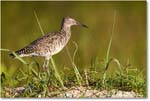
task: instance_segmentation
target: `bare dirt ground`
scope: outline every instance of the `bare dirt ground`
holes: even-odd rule
[[[143,96],[133,91],[123,91],[115,89],[109,90],[110,91],[106,90],[100,90],[102,91],[94,89],[93,89],[90,87],[74,86],[75,87],[68,88],[61,90],[60,89],[55,91],[51,91],[51,92],[47,94],[46,98],[143,98]],[[26,89],[23,87],[19,87],[17,88],[6,88],[4,89],[8,92],[6,92],[6,96],[9,97],[13,98],[15,97],[19,97],[19,93],[20,94]],[[44,98],[41,96],[43,95],[39,93],[37,96],[39,98]]]
[[[50,95],[50,96],[58,98],[142,98],[142,96],[137,93],[136,93],[132,91],[126,91],[116,90],[114,89],[109,91],[105,90],[99,91],[100,90],[95,90],[89,87],[88,88],[86,87],[72,87],[63,92],[59,94],[57,94],[54,96],[55,95]]]

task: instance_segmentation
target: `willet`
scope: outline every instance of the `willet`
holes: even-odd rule
[[[71,26],[76,25],[82,26],[87,28],[87,26],[83,24],[80,23],[74,19],[70,17],[67,17],[63,18],[61,27],[60,31],[56,32],[52,32],[47,34],[48,35],[44,35],[44,36],[39,38],[31,43],[25,47],[17,51],[15,51],[16,54],[21,57],[30,56],[40,56],[45,58],[45,60],[43,66],[43,70],[47,70],[45,69],[47,68],[49,63],[49,59],[54,55],[58,53],[65,47],[69,40],[71,36]],[[10,55],[13,57],[14,57],[14,54],[11,53]]]

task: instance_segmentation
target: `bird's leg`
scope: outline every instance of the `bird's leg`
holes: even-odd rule
[[[46,61],[44,58],[44,63],[42,67],[42,71],[44,72],[45,71]]]
[[[47,59],[46,62],[46,66],[45,66],[47,70],[49,63],[49,59]]]
[[[48,68],[49,62],[49,58],[45,58],[44,63],[42,67],[43,67],[42,70],[42,71],[46,71]]]

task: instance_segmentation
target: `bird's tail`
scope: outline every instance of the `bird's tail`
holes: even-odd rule
[[[8,55],[12,58],[15,58],[15,55],[12,53],[11,53]]]
[[[23,48],[21,49],[16,51],[9,54],[11,56],[9,57],[15,58],[16,56],[15,55],[22,57],[26,56],[34,52],[33,48],[29,46]]]
[[[17,54],[18,55],[19,55],[21,54],[17,51],[11,53],[8,55],[12,58],[15,58]]]
[[[16,51],[9,54],[9,55],[11,58],[15,58],[16,57],[15,54],[19,56],[19,55],[24,54],[24,50],[26,49],[22,49],[17,51]]]

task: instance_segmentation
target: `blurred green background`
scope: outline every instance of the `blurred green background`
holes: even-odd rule
[[[45,33],[47,33],[59,30],[60,28],[62,18],[66,16],[71,16],[80,22],[87,25],[90,29],[86,29],[81,27],[72,27],[72,36],[70,41],[67,46],[72,56],[74,51],[75,47],[72,42],[75,41],[78,45],[78,49],[76,57],[75,62],[79,68],[87,68],[90,64],[92,59],[98,58],[103,59],[105,58],[108,45],[110,38],[112,27],[113,22],[114,10],[118,11],[117,12],[115,29],[112,44],[110,53],[110,57],[118,58],[123,66],[127,63],[128,59],[133,66],[136,67],[146,72],[146,40],[147,42],[146,35],[146,1],[134,2],[129,1],[127,2],[93,2],[91,1],[87,2],[64,1],[66,2],[61,1],[51,2],[53,1],[45,2],[16,2],[18,1],[13,2],[7,1],[9,2],[1,2],[1,24],[2,22],[1,31],[1,47],[12,50],[17,50],[27,45],[34,40],[41,36],[42,36],[41,32],[34,15],[34,9],[37,13],[37,14]],[[1,52],[1,63],[4,65],[5,69],[13,71],[22,66],[22,65],[18,60],[12,59],[9,57],[7,52]],[[65,48],[61,52],[53,57],[56,63],[58,68],[60,68],[63,66],[67,67],[71,67],[71,64]],[[23,59],[27,60],[25,61],[35,60],[39,61],[40,65],[44,64],[42,58],[35,58],[27,57]]]

